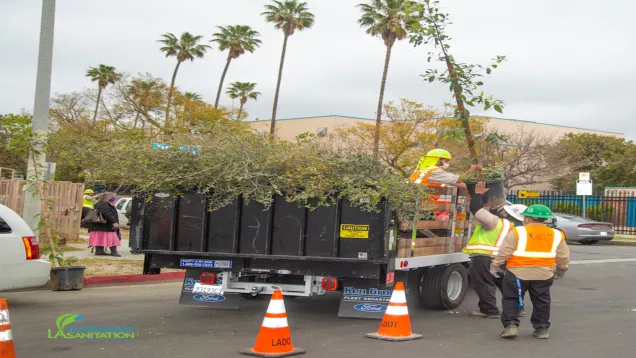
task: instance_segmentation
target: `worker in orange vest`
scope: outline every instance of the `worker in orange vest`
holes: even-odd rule
[[[417,167],[409,178],[409,181],[419,184],[442,187],[451,185],[459,188],[466,189],[466,184],[460,181],[460,176],[456,174],[450,173],[445,170],[449,168],[452,157],[450,153],[443,149],[433,149],[426,154],[426,156],[421,158]],[[481,164],[472,164],[468,172],[476,172],[483,168]]]
[[[550,305],[551,301],[550,290],[554,280],[562,278],[567,270],[569,261],[569,249],[565,241],[566,237],[562,231],[545,226],[545,221],[553,217],[550,209],[543,205],[536,204],[529,206],[523,213],[525,226],[513,228],[504,240],[497,255],[491,265],[490,271],[493,276],[498,277],[501,270],[501,265],[506,264],[507,268],[503,278],[502,289],[503,296],[502,303],[502,322],[505,328],[501,335],[502,338],[516,338],[519,324],[518,314],[521,307],[523,294],[527,291],[533,304],[531,322],[534,328],[534,337],[541,339],[549,339],[550,315]],[[556,273],[553,271],[556,263]]]

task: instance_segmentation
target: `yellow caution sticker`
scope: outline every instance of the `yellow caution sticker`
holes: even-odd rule
[[[369,239],[369,225],[362,225],[344,224],[340,224],[340,238],[361,239]]]

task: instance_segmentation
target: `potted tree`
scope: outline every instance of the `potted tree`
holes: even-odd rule
[[[50,241],[51,246],[47,247],[42,250],[44,254],[48,255],[48,259],[53,263],[54,267],[51,268],[50,278],[53,291],[60,291],[81,290],[84,286],[84,266],[72,266],[79,260],[75,257],[71,256],[65,259],[63,251],[59,245],[59,236],[53,236]]]

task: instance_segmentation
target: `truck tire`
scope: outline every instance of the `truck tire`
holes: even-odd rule
[[[424,306],[430,309],[439,310],[444,310],[453,309],[457,307],[462,303],[467,291],[468,282],[466,270],[462,264],[452,264],[447,266],[438,266],[430,268],[423,277],[420,295]]]

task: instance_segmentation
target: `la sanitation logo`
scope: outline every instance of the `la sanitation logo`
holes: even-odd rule
[[[67,313],[61,315],[56,319],[57,333],[53,334],[51,329],[48,330],[48,339],[73,339],[79,341],[107,341],[120,342],[133,341],[135,337],[134,326],[119,327],[113,326],[78,326],[66,327],[74,323],[83,321],[83,317],[79,315]]]

